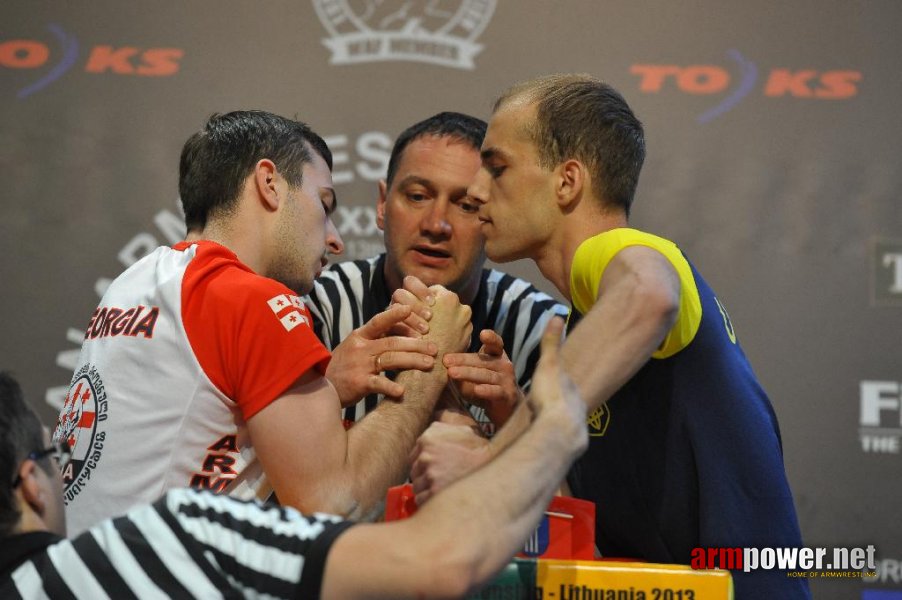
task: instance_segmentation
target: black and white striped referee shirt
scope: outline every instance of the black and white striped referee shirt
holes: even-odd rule
[[[172,490],[153,504],[130,511],[126,516],[103,522],[69,541],[43,532],[13,536],[0,541],[0,599],[71,598],[89,599],[168,598],[318,598],[325,564],[332,542],[352,524],[330,515],[305,516],[291,508],[264,506],[198,490]]]
[[[481,329],[494,329],[503,339],[505,349],[514,365],[520,388],[528,389],[539,355],[539,344],[546,325],[554,315],[567,316],[567,308],[526,281],[493,269],[483,269],[479,288],[472,304],[473,336],[469,350],[476,353],[481,345],[478,336]],[[370,258],[333,264],[317,279],[310,295],[304,298],[314,319],[314,330],[328,349],[333,349],[353,331],[387,308],[391,301],[391,292],[386,285],[384,274],[385,254]],[[372,394],[356,405],[343,409],[345,422],[356,422],[377,405],[378,397]],[[471,406],[471,412],[486,433],[492,433],[494,429],[481,408]]]

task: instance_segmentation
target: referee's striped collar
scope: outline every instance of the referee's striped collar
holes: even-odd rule
[[[19,566],[31,557],[41,552],[49,546],[62,540],[61,536],[45,531],[37,531],[17,534],[3,538],[0,542],[0,575],[7,576]]]

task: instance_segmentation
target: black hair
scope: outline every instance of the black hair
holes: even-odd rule
[[[21,515],[17,505],[13,485],[20,465],[30,452],[42,449],[44,445],[42,426],[38,418],[25,401],[21,388],[15,379],[7,372],[0,372],[0,539],[8,537],[19,521]]]
[[[179,171],[179,191],[188,231],[202,229],[213,214],[230,212],[239,197],[243,183],[259,160],[269,158],[293,188],[301,185],[304,165],[311,161],[311,147],[332,169],[332,155],[324,140],[305,123],[262,111],[235,111],[229,113],[212,115],[201,130],[190,137],[182,149]]]

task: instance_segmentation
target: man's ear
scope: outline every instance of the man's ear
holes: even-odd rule
[[[585,166],[581,161],[574,159],[570,159],[561,163],[557,168],[556,192],[558,204],[562,209],[568,212],[577,206],[586,186],[588,173]]]
[[[280,200],[278,190],[276,184],[276,180],[279,175],[275,165],[270,159],[261,159],[255,164],[253,175],[254,184],[260,199],[267,209],[273,211],[278,209]]]
[[[38,473],[39,468],[34,460],[25,460],[20,466],[18,473],[21,480],[19,487],[23,499],[31,509],[35,513],[39,516],[43,517],[46,507],[46,499],[43,495],[46,493],[39,480],[41,473]]]
[[[376,210],[376,223],[379,229],[384,231],[384,225],[385,205],[387,198],[387,185],[386,180],[382,179],[378,183],[378,194]]]

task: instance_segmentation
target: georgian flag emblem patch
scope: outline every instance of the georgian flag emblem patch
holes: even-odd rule
[[[304,308],[303,302],[298,296],[285,294],[281,294],[270,299],[266,302],[284,327],[288,332],[303,323],[310,327],[312,327],[308,318],[303,312]]]

